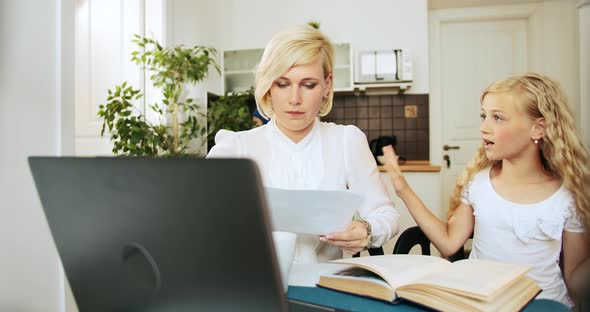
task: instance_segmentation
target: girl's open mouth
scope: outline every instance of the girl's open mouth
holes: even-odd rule
[[[495,144],[494,143],[494,142],[484,139],[483,138],[483,142],[485,147],[489,147]]]

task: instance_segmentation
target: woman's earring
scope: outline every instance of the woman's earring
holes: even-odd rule
[[[533,139],[534,143],[534,144],[538,144],[538,139]]]

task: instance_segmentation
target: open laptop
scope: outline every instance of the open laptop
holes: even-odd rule
[[[331,311],[320,307],[287,300],[282,288],[261,181],[255,163],[245,159],[122,158],[30,157],[29,163],[44,211],[74,296],[80,311],[287,311]]]

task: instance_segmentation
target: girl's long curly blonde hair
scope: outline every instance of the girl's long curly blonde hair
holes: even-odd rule
[[[590,193],[586,189],[590,184],[590,168],[588,152],[583,143],[578,133],[564,93],[557,82],[545,76],[535,73],[526,73],[513,76],[494,82],[483,91],[480,100],[480,104],[488,93],[509,93],[518,94],[527,115],[532,119],[544,118],[546,122],[545,136],[539,141],[540,156],[543,165],[547,171],[561,178],[574,197],[578,213],[583,220],[587,229],[590,229]],[[448,214],[449,219],[459,205],[462,192],[465,187],[477,172],[489,166],[500,164],[502,161],[494,161],[487,159],[483,143],[471,162],[458,179],[450,200],[450,208]]]

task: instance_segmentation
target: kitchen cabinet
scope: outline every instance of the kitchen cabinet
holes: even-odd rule
[[[408,183],[424,203],[427,208],[436,216],[442,220],[446,220],[446,211],[443,211],[441,200],[442,195],[440,185],[441,176],[440,172],[405,172],[404,175]],[[396,194],[388,174],[386,173],[380,173],[382,181],[386,187],[388,193],[400,215],[400,229],[397,235],[391,240],[383,246],[385,254],[391,254],[396,241],[401,233],[408,228],[416,225],[416,223],[410,214],[407,207],[403,202]],[[431,249],[432,255],[440,256],[440,252],[431,244]],[[419,246],[415,246],[410,253],[415,254],[421,254]]]
[[[222,88],[223,92],[238,92],[245,91],[255,86],[255,74],[256,68],[263,54],[264,49],[239,49],[237,50],[224,50],[222,60],[222,72],[223,76],[222,83]],[[352,48],[349,43],[341,43],[337,44],[333,44],[334,50],[334,66],[333,73],[335,91],[353,91],[353,65]]]
[[[450,201],[449,197],[444,195],[441,188],[442,182],[442,173],[437,171],[421,172],[410,172],[404,172],[404,176],[409,184],[430,211],[444,223],[447,219],[447,212],[444,207],[443,202]],[[388,193],[400,215],[400,230],[396,236],[383,246],[386,254],[391,254],[396,241],[404,230],[410,227],[417,225],[409,212],[407,207],[403,202],[396,194],[388,174],[383,172],[381,174],[382,180],[386,187]],[[467,254],[472,250],[472,240],[468,240],[464,247]],[[431,251],[432,255],[441,256],[439,251],[431,244]],[[413,254],[421,254],[421,250],[419,246],[415,246],[410,253]],[[440,166],[433,166],[438,168],[440,171]]]
[[[333,72],[334,90],[335,92],[344,91],[353,91],[354,87],[353,82],[353,53],[351,45],[348,43],[341,43],[339,44],[334,44],[334,65]]]
[[[430,211],[441,220],[446,220],[446,211],[443,211],[441,204],[442,196],[440,185],[441,176],[440,172],[404,172],[405,179]],[[385,254],[392,254],[394,246],[402,232],[408,228],[417,225],[410,213],[407,207],[403,202],[396,194],[389,176],[386,172],[381,172],[380,177],[384,185],[389,196],[400,215],[399,224],[399,232],[389,241],[382,246]],[[431,255],[436,256],[441,256],[440,252],[431,243]],[[411,249],[410,254],[421,254],[420,246],[415,246]],[[351,253],[344,253],[344,258],[351,258]],[[362,256],[368,255],[368,252],[363,251]]]
[[[255,73],[256,67],[262,56],[264,49],[243,49],[241,50],[227,50],[223,51],[223,60],[222,66],[223,70],[222,89],[224,93],[229,92],[242,92],[254,87],[255,83]]]

